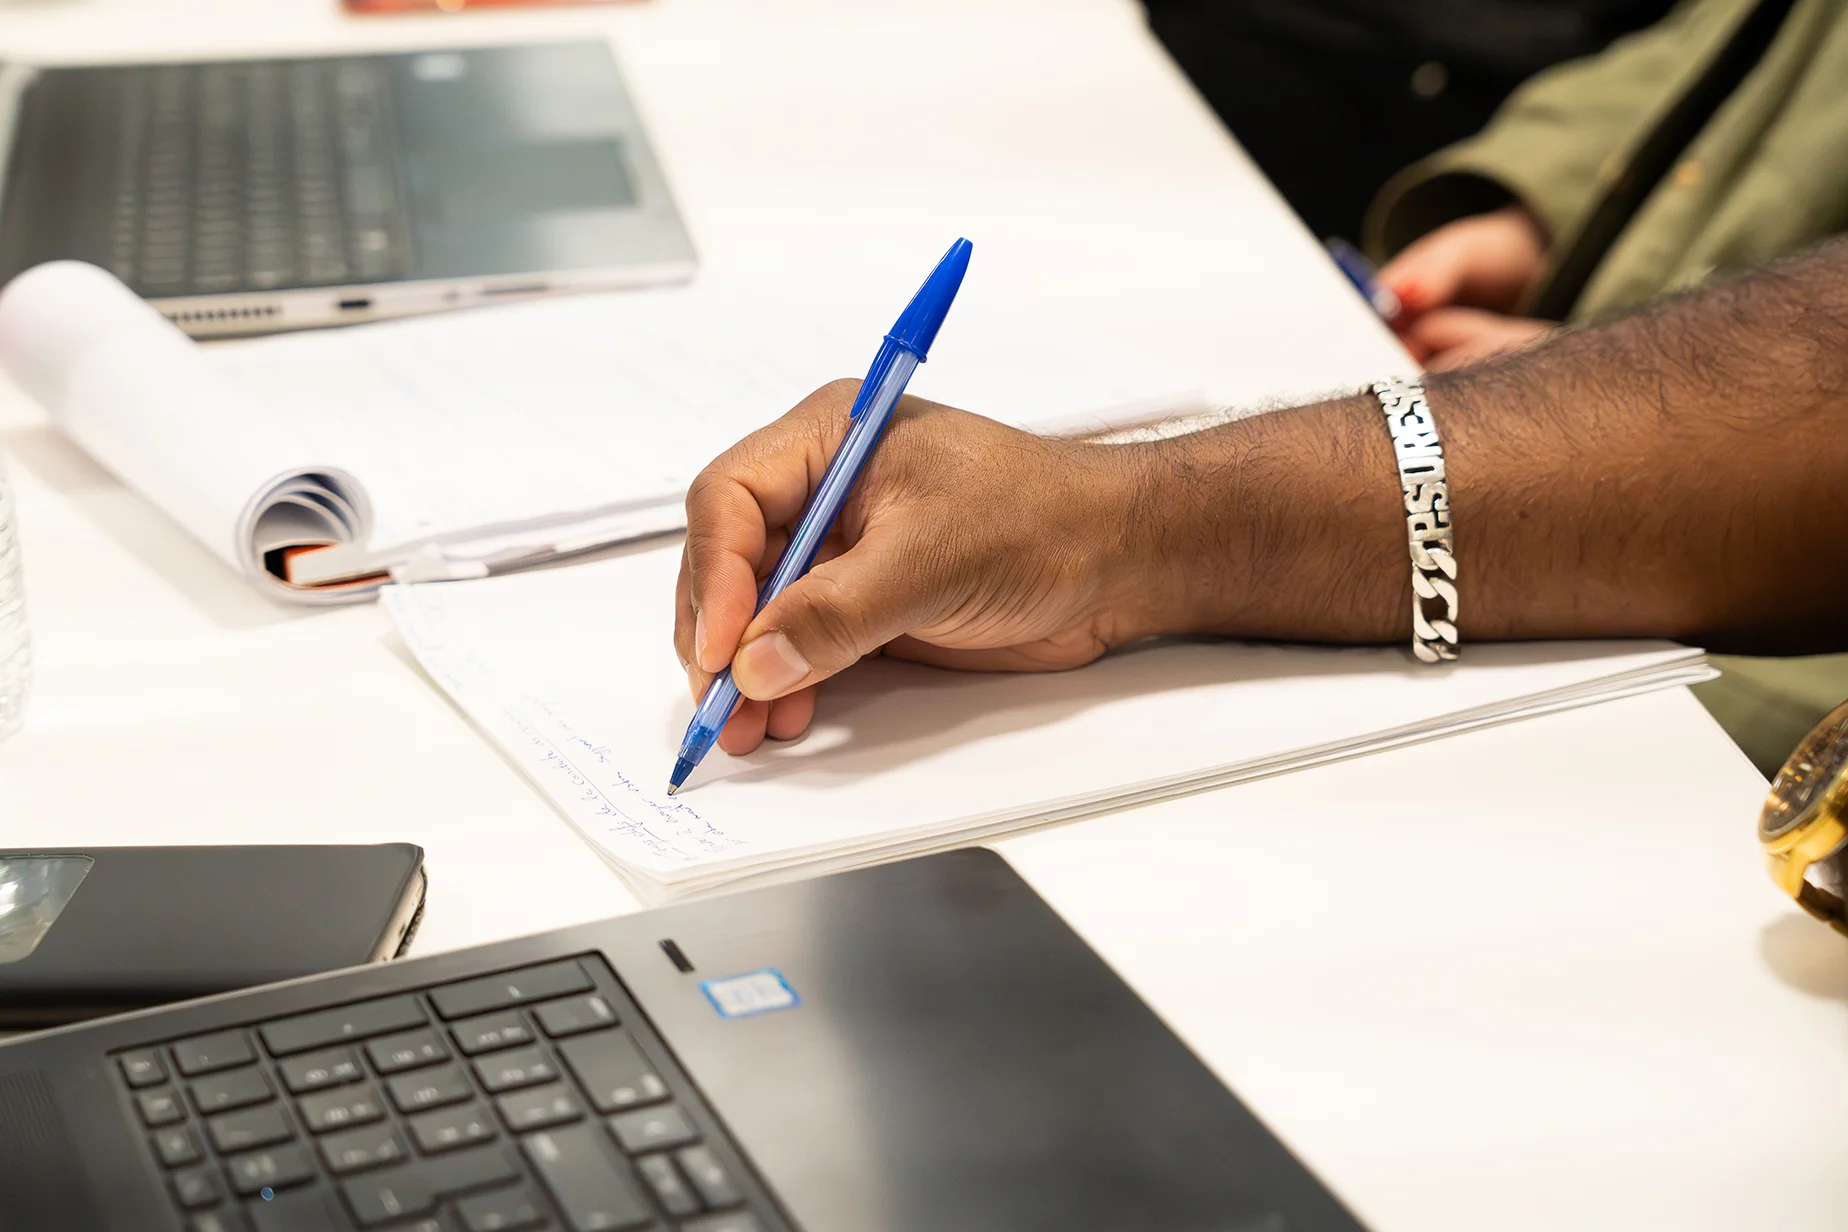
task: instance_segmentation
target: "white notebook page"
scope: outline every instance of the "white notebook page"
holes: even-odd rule
[[[570,298],[208,348],[210,365],[240,387],[265,391],[267,410],[363,479],[375,507],[374,547],[559,512],[678,502],[697,471],[730,444],[783,414],[828,378],[862,375],[891,321],[852,305],[777,306],[758,297],[689,287]],[[1197,404],[1199,396],[1136,370],[1132,356],[1068,355],[1069,345],[1037,345],[1028,325],[1008,326],[1021,350],[940,347],[914,381],[915,393],[960,399],[994,417],[1027,425],[1060,427],[1088,417],[1103,422]],[[886,313],[895,317],[901,292]]]
[[[1094,810],[1114,800],[1279,770],[1461,725],[1474,725],[1609,693],[1705,678],[1701,652],[1658,642],[1471,646],[1463,665],[1432,671],[1395,649],[1302,648],[1193,641],[1135,647],[1073,672],[1038,675],[971,675],[881,659],[866,662],[824,687],[814,726],[806,738],[736,759],[714,750],[677,798],[665,796],[666,777],[694,704],[671,646],[673,584],[680,548],[676,545],[571,568],[476,582],[389,588],[383,598],[414,653],[432,676],[579,829],[627,872],[668,885],[711,882],[797,862],[839,863]]]

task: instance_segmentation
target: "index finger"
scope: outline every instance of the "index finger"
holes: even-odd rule
[[[729,663],[756,609],[757,578],[772,528],[792,526],[801,516],[844,433],[857,382],[841,380],[817,390],[779,420],[749,435],[707,466],[695,480],[687,496],[686,585],[682,622],[692,621],[691,659],[703,672],[716,673]]]
[[[1449,304],[1456,300],[1463,282],[1467,251],[1459,236],[1441,229],[1414,242],[1380,269],[1377,280],[1399,298],[1402,310],[1393,327],[1402,330],[1426,312]]]

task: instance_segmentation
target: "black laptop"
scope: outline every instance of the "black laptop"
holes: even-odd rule
[[[309,1230],[802,1232],[1357,1232],[1360,1225],[996,855],[963,851],[680,906],[481,948],[322,976],[41,1033],[0,1046],[0,1228],[7,1232],[302,1232]]]

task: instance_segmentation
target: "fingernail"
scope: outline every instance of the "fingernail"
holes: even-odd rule
[[[745,696],[762,699],[779,696],[793,688],[810,674],[810,665],[782,632],[775,631],[755,639],[742,648],[734,662],[734,679]]]
[[[695,616],[694,649],[695,661],[703,666],[706,660],[707,644],[707,637],[703,614],[696,607]]]

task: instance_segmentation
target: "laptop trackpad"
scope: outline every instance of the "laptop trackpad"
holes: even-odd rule
[[[885,878],[818,880],[768,900],[743,895],[729,914],[722,901],[658,913],[659,931],[613,957],[631,989],[804,1232],[1157,1228],[1179,1232],[1357,1232],[1358,1225],[1075,935],[996,857],[972,851],[955,860],[891,870]],[[695,969],[684,975],[664,960],[656,942],[670,935]]]
[[[421,151],[406,161],[417,277],[445,277],[472,273],[576,268],[607,263],[636,199],[635,185],[625,165],[620,141],[612,136],[574,140],[491,142]]]

